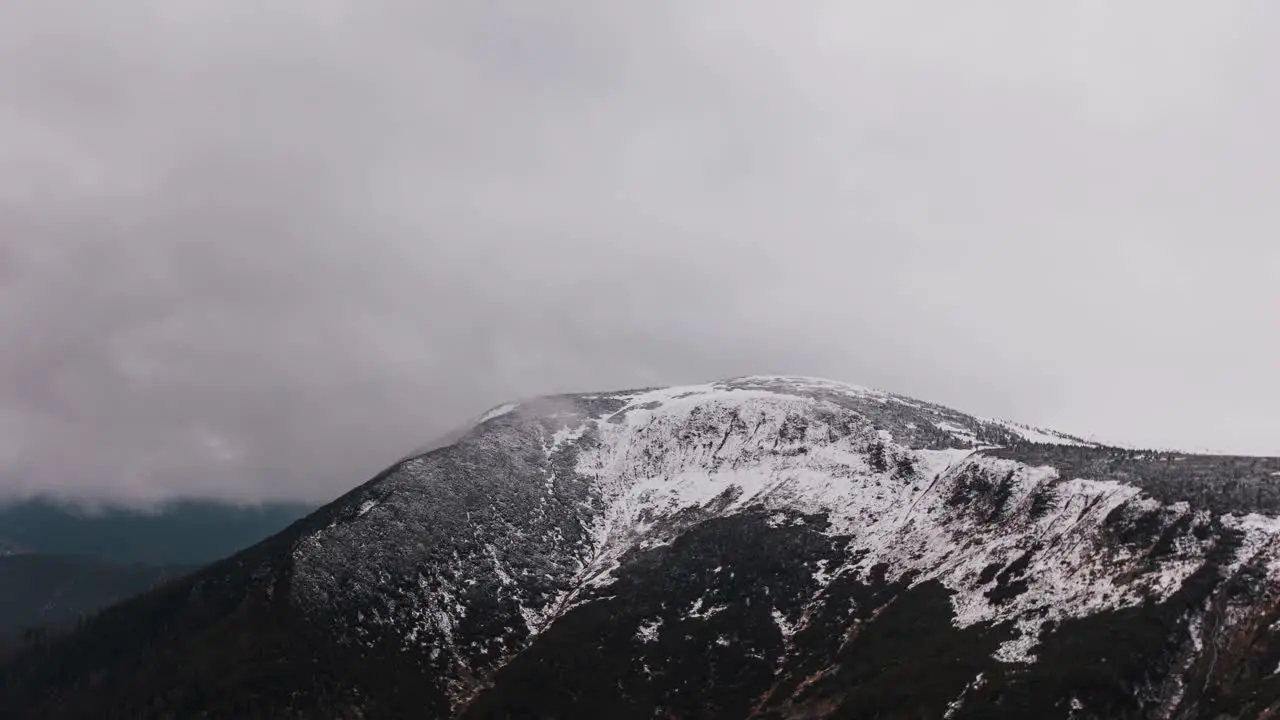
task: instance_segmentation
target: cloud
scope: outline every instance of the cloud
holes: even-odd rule
[[[611,6],[572,1],[463,3],[125,0],[93,9],[19,0],[0,9],[0,495],[39,492],[146,500],[182,494],[249,499],[330,497],[487,407],[517,396],[782,372],[827,376],[904,392],[971,410],[1139,443],[1279,454],[1280,264],[1274,189],[1280,98],[1267,73],[1279,58],[1267,32],[1277,11],[1265,3],[1078,3],[1047,7],[995,1],[962,8],[938,3],[745,5],[715,0]]]

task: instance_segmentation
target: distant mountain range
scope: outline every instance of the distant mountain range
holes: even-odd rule
[[[0,504],[0,652],[23,632],[37,626],[60,626],[233,553],[283,529],[309,511],[309,506],[295,504],[244,506],[202,501],[179,501],[146,511],[124,507],[102,507],[91,511],[45,499]]]
[[[1275,718],[1280,707],[1280,459],[1156,452],[1108,447],[1070,436],[981,418],[891,393],[807,378],[749,377],[696,386],[559,396],[504,404],[446,443],[400,463],[260,544],[105,611],[65,636],[34,642],[0,670],[0,718],[736,718],[1020,720]]]
[[[22,632],[42,626],[57,626],[70,623],[105,606],[140,593],[163,582],[195,570],[199,566],[161,566],[137,564],[118,564],[91,557],[36,554],[15,554],[0,557],[0,638],[13,639]]]
[[[196,565],[224,557],[282,529],[312,510],[313,506],[297,504],[238,505],[213,501],[179,500],[146,510],[122,506],[105,506],[88,509],[47,499],[31,499],[0,505],[0,554],[6,552],[90,556],[118,563],[138,563],[156,565]]]

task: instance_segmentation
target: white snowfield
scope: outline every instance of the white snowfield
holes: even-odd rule
[[[1140,509],[1158,509],[1170,519],[1193,513],[1185,503],[1163,507],[1133,486],[1084,478],[1059,478],[1057,470],[975,455],[975,449],[915,450],[894,446],[891,452],[912,457],[918,474],[909,480],[872,469],[862,443],[883,435],[868,425],[860,435],[830,441],[830,428],[813,411],[824,401],[766,390],[729,389],[713,384],[669,388],[630,396],[624,423],[590,419],[604,443],[580,455],[578,471],[597,479],[610,501],[594,529],[593,560],[581,574],[595,586],[610,582],[610,572],[630,548],[667,542],[654,519],[709,505],[728,494],[733,499],[715,512],[725,516],[754,505],[830,515],[830,534],[853,535],[856,549],[868,551],[859,563],[824,571],[823,585],[837,575],[888,562],[891,580],[913,570],[916,584],[935,578],[955,593],[952,600],[958,624],[1016,622],[1023,635],[999,649],[996,658],[1008,662],[1033,662],[1037,631],[1042,622],[1140,604],[1146,595],[1164,599],[1204,563],[1207,548],[1190,536],[1179,538],[1174,553],[1157,566],[1103,538],[1101,524],[1110,512],[1126,502]],[[1012,479],[1007,516],[997,524],[985,524],[946,503],[959,477],[969,469]],[[1274,573],[1280,570],[1280,520],[1251,516],[1225,520],[1247,533],[1235,565],[1263,555]],[[996,582],[979,583],[983,569],[994,564],[1005,566],[1034,549],[1024,576],[1028,589],[1001,606],[983,596]],[[721,431],[736,422],[751,432],[727,432],[715,450],[679,438],[694,422],[711,423]],[[782,424],[794,416],[806,418],[805,434],[790,444],[808,449],[802,454],[772,453]],[[785,378],[777,380],[792,387],[809,383],[863,398],[887,398],[886,393],[825,381]],[[1034,442],[1084,444],[1065,436],[1000,421],[1000,425]],[[1032,492],[1055,484],[1050,509],[1033,519],[1031,511]],[[972,431],[947,426],[958,438],[972,440]],[[571,593],[558,608],[561,613],[575,604]]]

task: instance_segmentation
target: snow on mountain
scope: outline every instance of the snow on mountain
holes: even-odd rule
[[[386,610],[354,620],[402,632],[406,643],[451,648],[459,667],[451,692],[463,704],[484,685],[481,680],[567,613],[606,593],[627,556],[669,545],[697,523],[754,510],[772,514],[776,523],[799,522],[785,513],[825,516],[828,538],[848,538],[844,558],[815,571],[812,603],[842,575],[861,576],[882,565],[885,583],[907,578],[908,589],[935,580],[949,591],[955,627],[1009,626],[1013,635],[990,654],[1000,664],[1035,663],[1040,628],[1074,618],[1166,601],[1206,562],[1214,546],[1207,529],[1216,522],[1244,533],[1244,542],[1227,569],[1249,562],[1276,564],[1277,521],[1214,515],[1184,503],[1162,504],[1135,485],[1104,478],[1066,476],[1056,468],[991,455],[986,450],[1032,443],[1090,449],[1093,445],[1067,436],[996,420],[983,420],[890,393],[807,378],[748,377],[727,382],[502,406],[481,418],[471,441],[518,448],[520,435],[537,438],[527,475],[513,475],[538,522],[522,523],[497,506],[469,556],[452,550],[450,570],[395,593]],[[404,521],[374,510],[310,536],[295,550],[300,603],[309,604],[339,592],[386,598],[385,570],[369,554],[369,537],[391,534]],[[474,571],[485,567],[503,587],[523,625],[478,658],[459,648]],[[432,458],[417,458],[369,492],[404,496],[399,514],[417,514],[411,501],[438,472]],[[1170,549],[1155,563],[1147,546],[1116,543],[1114,523],[1125,516],[1157,516]],[[536,592],[520,585],[529,572],[518,546],[538,556],[544,581]],[[363,560],[375,563],[356,577],[343,570]],[[332,577],[352,585],[321,588]],[[394,541],[397,554],[413,535]],[[378,634],[371,628],[355,632],[370,639]],[[635,631],[650,638],[656,624]]]
[[[282,638],[272,668],[312,667],[290,648],[316,637],[344,671],[321,698],[284,682],[276,711],[305,712],[337,697],[366,716],[396,716],[390,708],[415,708],[428,716],[489,717],[1255,717],[1280,708],[1280,572],[1280,460],[1149,453],[1106,447],[1051,431],[971,415],[897,394],[812,378],[754,376],[701,385],[530,399],[497,407],[433,449],[408,458],[206,582],[199,594],[235,608],[257,597],[274,633],[282,617],[318,632]]]
[[[1098,446],[1099,444],[1054,431],[1021,424],[998,419],[986,419],[985,422],[995,423],[1014,433],[1029,442],[1045,444],[1087,446]]]

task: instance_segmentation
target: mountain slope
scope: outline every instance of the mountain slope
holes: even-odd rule
[[[109,610],[66,639],[30,651],[4,671],[0,704],[16,717],[806,717],[1261,717],[1280,706],[1280,636],[1276,635],[1280,460],[1155,454],[1101,447],[1071,437],[972,416],[892,394],[810,379],[743,378],[704,386],[546,398],[497,408],[450,445],[407,459],[282,533],[224,562]]]

